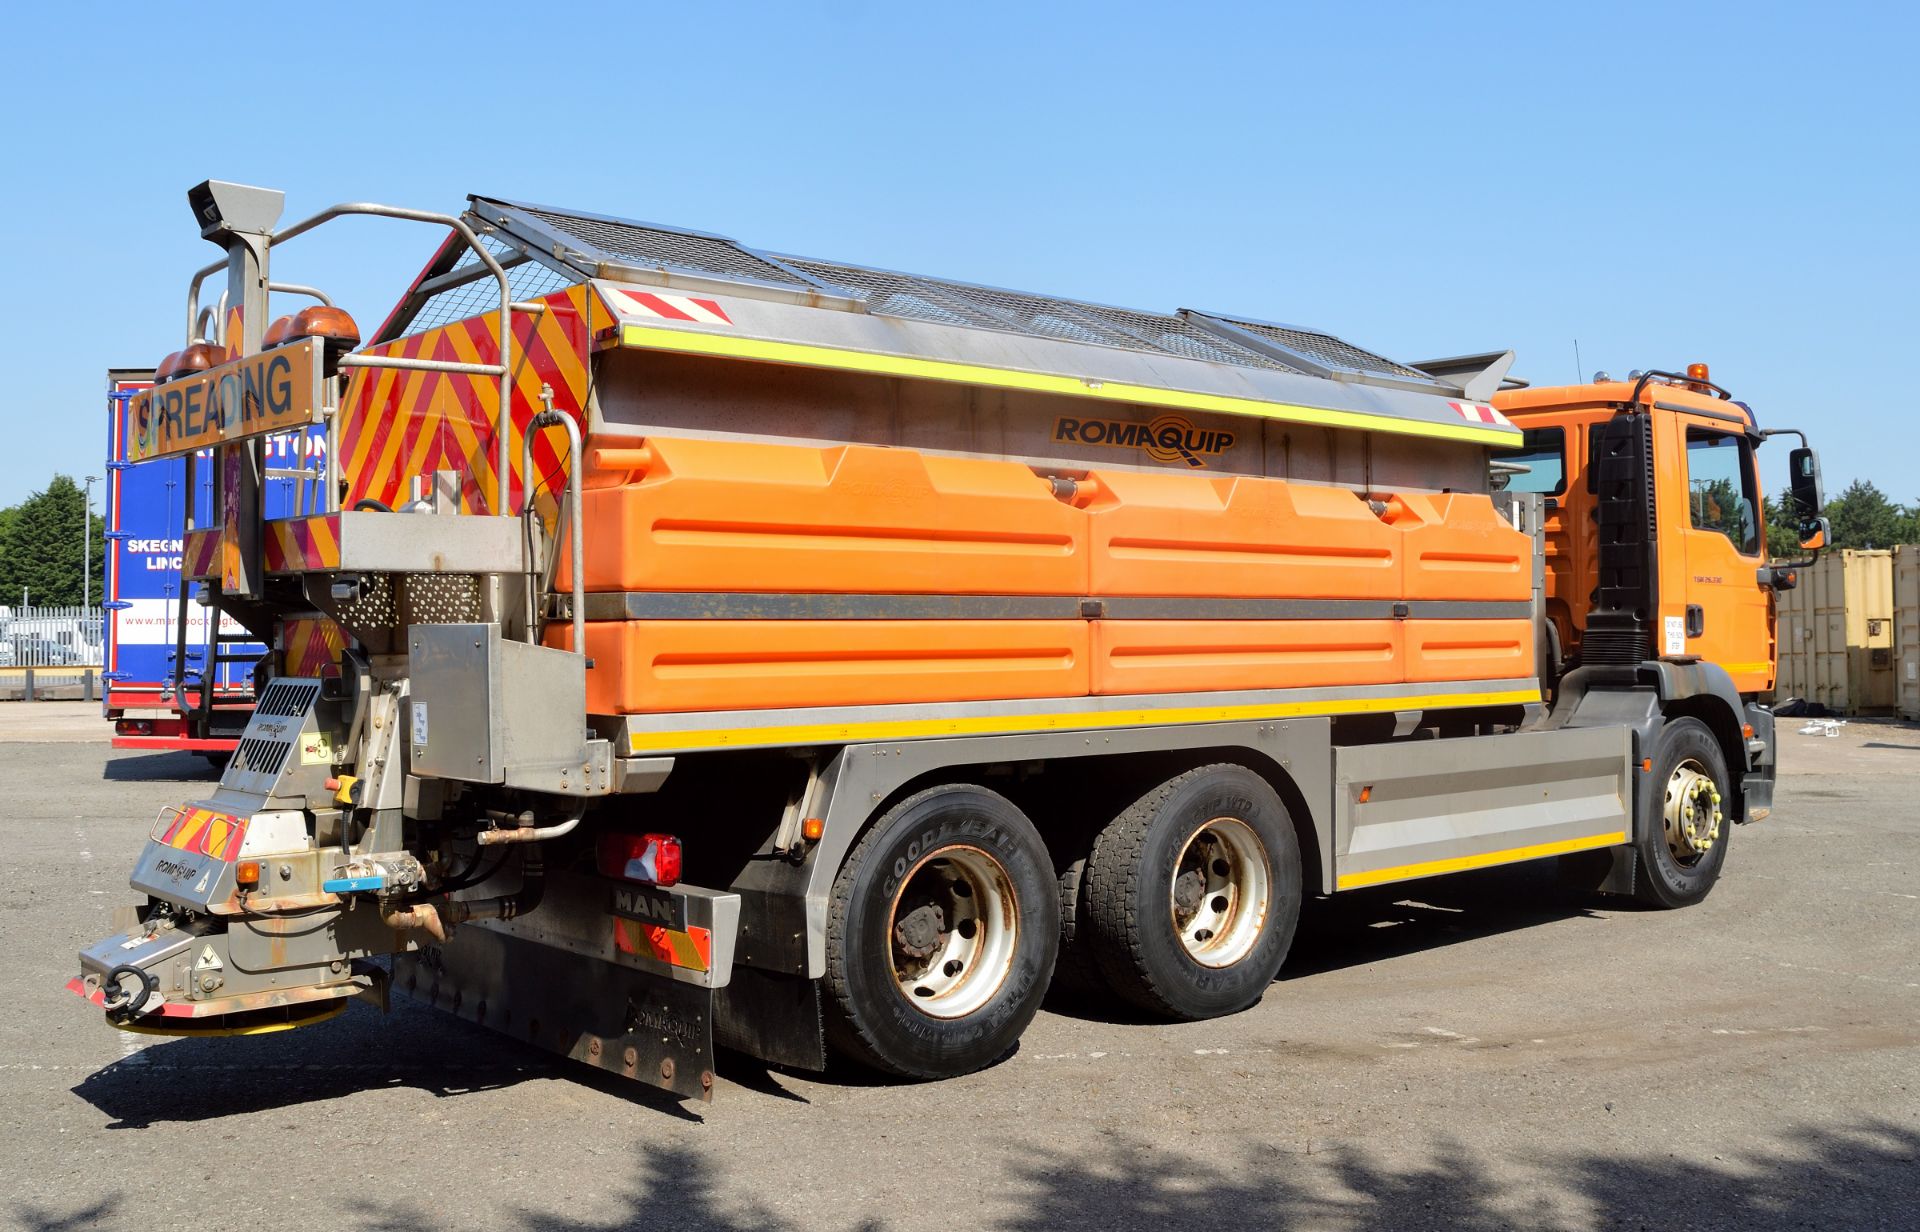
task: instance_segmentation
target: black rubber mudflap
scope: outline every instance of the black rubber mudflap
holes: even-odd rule
[[[688,1097],[710,1100],[713,1086],[712,993],[709,989],[528,941],[481,925],[463,925],[450,942],[395,959],[395,988],[460,1017],[602,1069]]]
[[[716,994],[716,1036],[719,1044],[768,1062],[818,1072],[827,1066],[819,982],[802,976],[776,974],[736,965],[727,986]]]

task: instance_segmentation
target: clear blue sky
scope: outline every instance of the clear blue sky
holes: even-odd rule
[[[1769,424],[1808,427],[1822,445],[1829,491],[1866,476],[1903,502],[1918,500],[1920,93],[1912,61],[1920,24],[1905,5],[1299,6],[963,4],[463,5],[440,17],[423,5],[334,3],[175,12],[168,6],[29,5],[10,13],[0,95],[0,156],[8,173],[4,331],[9,446],[0,462],[0,503],[12,503],[59,472],[100,473],[104,368],[151,364],[179,343],[187,275],[217,254],[190,222],[183,191],[207,176],[284,188],[289,220],[341,200],[368,199],[453,211],[474,191],[714,230],[759,246],[1142,307],[1194,306],[1317,325],[1404,360],[1511,346],[1534,382],[1573,379],[1576,337],[1588,371],[1705,362]],[[276,262],[276,276],[327,285],[370,329],[438,238],[423,227],[355,220],[300,241]],[[1762,482],[1778,488],[1784,456],[1765,464]]]

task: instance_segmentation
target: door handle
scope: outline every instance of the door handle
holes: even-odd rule
[[[1686,637],[1695,638],[1702,636],[1704,632],[1704,610],[1702,606],[1689,604],[1685,610],[1685,627]]]

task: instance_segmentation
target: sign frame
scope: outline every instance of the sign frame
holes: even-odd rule
[[[129,405],[126,445],[128,461],[138,462],[182,455],[217,446],[322,422],[325,412],[324,340],[309,338],[236,359],[195,375],[160,384],[136,394]]]

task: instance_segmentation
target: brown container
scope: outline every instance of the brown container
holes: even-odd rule
[[[1815,564],[1800,571],[1798,587],[1777,594],[1776,606],[1779,673],[1774,692],[1776,702],[1798,697],[1839,714],[1889,713],[1895,704],[1893,567],[1890,550],[1848,550],[1824,552]]]

